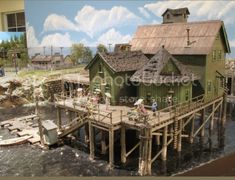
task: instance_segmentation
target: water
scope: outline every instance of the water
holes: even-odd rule
[[[97,157],[92,162],[89,158],[89,152],[87,148],[75,141],[65,141],[65,144],[59,147],[55,147],[49,150],[42,150],[37,147],[28,144],[24,145],[8,147],[2,147],[0,150],[0,175],[3,176],[111,176],[137,176],[138,164],[138,151],[135,151],[129,158],[128,156],[126,165],[121,165],[120,160],[119,144],[115,144],[115,167],[113,170],[109,170],[108,163],[108,156],[106,155],[100,156],[98,151],[96,153]],[[161,160],[155,161],[152,166],[152,175],[171,175],[192,168],[201,164],[235,151],[235,139],[234,135],[235,121],[234,122],[235,116],[232,116],[232,118],[227,120],[225,135],[225,146],[223,150],[217,148],[216,132],[214,135],[215,142],[212,151],[209,151],[208,142],[202,149],[197,142],[191,146],[187,143],[183,143],[181,157],[177,156],[176,152],[168,151],[168,159],[165,165]],[[10,109],[0,110],[0,121],[6,120],[15,117],[27,115],[34,112],[34,107],[16,107],[18,108]],[[56,119],[56,112],[54,107],[50,105],[40,107],[40,114],[43,119]],[[4,129],[0,129],[0,137],[1,135],[3,140],[14,136]]]

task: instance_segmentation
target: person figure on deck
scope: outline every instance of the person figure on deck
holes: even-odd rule
[[[110,93],[105,93],[105,97],[106,95],[105,100],[106,110],[109,110],[110,105],[110,101],[111,97]]]
[[[173,97],[169,96],[167,98],[167,103],[168,107],[172,106],[173,105],[172,102],[172,98]]]
[[[157,106],[158,106],[156,100],[154,98],[151,108],[153,112],[153,116],[156,116]]]

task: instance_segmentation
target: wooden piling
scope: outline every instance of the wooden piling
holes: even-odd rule
[[[157,146],[160,146],[161,141],[160,143],[160,137],[161,136],[157,135],[156,134],[155,139]]]
[[[89,143],[89,123],[87,124],[85,124],[84,129],[85,137],[84,137],[86,145],[87,144]]]
[[[89,138],[90,152],[90,159],[94,159],[95,154],[95,150],[94,139],[95,141],[94,132],[94,127],[92,125],[90,119],[89,122]]]
[[[179,125],[178,141],[177,146],[177,151],[180,152],[181,152],[182,146],[182,131],[183,123],[183,119],[182,119],[178,121]]]
[[[205,125],[203,125],[203,124],[205,120],[205,107],[201,112],[200,126],[202,126],[200,133],[200,139],[202,145],[204,143],[205,129]]]
[[[169,127],[165,126],[163,131],[163,135],[162,150],[161,157],[163,161],[166,161],[167,159],[167,134],[168,128]]]
[[[69,111],[68,109],[69,121],[70,122],[72,122],[72,111]]]
[[[139,167],[139,171],[138,171],[141,176],[146,175],[151,175],[151,167],[152,161],[151,163],[152,149],[152,132],[151,127],[149,127],[148,125],[142,129],[140,133],[140,156]]]
[[[59,129],[60,131],[61,129],[61,111],[60,107],[57,107],[57,125]]]
[[[114,132],[113,127],[110,127],[109,132],[109,166],[111,170],[113,168],[114,158]]]
[[[190,130],[191,128],[189,139],[190,143],[192,144],[194,140],[194,136],[195,122],[195,116],[191,121],[191,126]]]
[[[121,130],[121,162],[124,163],[126,162],[126,129],[124,125],[122,125]]]
[[[106,141],[105,137],[106,139],[105,135],[105,131],[101,130],[101,154],[106,154],[106,142],[105,139]]]
[[[178,130],[178,126],[179,124],[176,118],[174,121],[174,149],[177,149],[178,139],[178,134],[177,136]]]

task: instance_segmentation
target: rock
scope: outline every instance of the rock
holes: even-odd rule
[[[10,83],[8,82],[4,82],[6,83],[2,83],[0,86],[4,89],[8,89],[10,85]]]
[[[24,96],[24,93],[21,88],[19,88],[15,89],[12,93],[11,96],[22,97]]]

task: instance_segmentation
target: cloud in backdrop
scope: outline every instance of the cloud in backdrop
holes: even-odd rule
[[[235,36],[231,33],[235,27],[235,1],[197,1],[193,0],[191,1],[156,1],[148,3],[143,2],[136,5],[134,0],[131,7],[129,2],[126,6],[116,1],[112,1],[112,6],[104,8],[96,7],[98,2],[91,4],[87,4],[82,7],[77,9],[77,12],[72,15],[68,15],[65,10],[59,13],[52,12],[54,11],[49,12],[41,24],[42,33],[33,26],[30,21],[27,24],[27,31],[28,47],[34,47],[52,46],[59,47],[69,47],[74,43],[82,42],[87,46],[96,46],[100,43],[107,45],[109,44],[124,43],[129,42],[138,25],[145,24],[157,24],[161,23],[161,14],[168,8],[175,8],[188,7],[190,11],[189,21],[207,20],[214,19],[220,19],[224,21],[229,35],[231,47],[235,47]],[[55,3],[56,7],[61,5]]]

